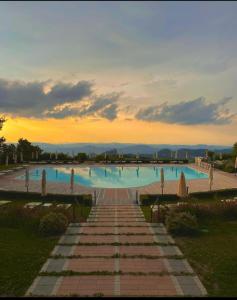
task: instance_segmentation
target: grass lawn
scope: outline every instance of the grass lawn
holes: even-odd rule
[[[16,167],[23,165],[19,163],[20,164],[9,164],[8,166],[4,165],[1,164],[0,167],[0,171],[6,170]]]
[[[200,278],[207,289],[208,293],[212,296],[237,296],[237,221],[212,220],[204,223],[202,223],[202,228],[209,231],[205,233],[202,233],[199,237],[193,238],[190,237],[174,238],[179,246]]]
[[[24,224],[10,226],[3,222],[0,224],[0,296],[23,296],[31,284],[50,254],[58,240],[60,237],[43,237],[38,234],[37,229],[36,232],[29,221]],[[89,214],[91,208],[83,205],[78,205],[76,208],[76,222],[84,222]],[[13,206],[23,206],[26,202],[30,202],[32,201],[18,200],[6,205]],[[50,212],[51,208],[47,208],[46,213]],[[70,208],[71,212],[72,214],[72,208]]]
[[[36,276],[52,250],[58,239],[59,238],[44,238],[22,228],[0,228],[0,296],[23,296],[26,291]]]

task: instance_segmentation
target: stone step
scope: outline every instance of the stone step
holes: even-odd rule
[[[174,246],[166,246],[154,245],[150,246],[138,245],[129,246],[123,245],[119,246],[101,245],[89,245],[91,246],[76,245],[72,246],[68,245],[59,245],[54,248],[50,256],[58,255],[67,256],[77,255],[86,256],[112,256],[116,254],[131,256],[143,255],[150,256],[183,256],[182,252],[180,251],[178,247]]]
[[[98,272],[117,272],[121,271],[123,273],[183,273],[188,273],[193,274],[193,271],[185,259],[173,259],[161,258],[157,259],[137,258],[55,258],[51,258],[46,261],[42,268],[40,272],[57,272],[70,271],[83,273]]]
[[[118,275],[114,276],[106,275],[84,275],[82,276],[38,276],[34,281],[30,289],[28,290],[26,295],[39,296],[191,296],[205,296],[207,293],[197,276],[178,276],[168,275],[160,276],[148,275],[144,276],[124,275],[120,276]]]

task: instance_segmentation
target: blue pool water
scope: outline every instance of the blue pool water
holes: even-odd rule
[[[160,181],[160,172],[161,166],[151,167],[153,166],[146,167],[142,166],[136,167],[108,166],[104,167],[93,167],[73,166],[74,170],[74,182],[88,187],[117,188],[137,187],[146,185]],[[51,167],[41,167],[30,170],[30,180],[41,180],[41,174],[43,169],[45,169],[47,181],[56,182],[70,183],[71,170],[72,166],[60,166]],[[207,174],[195,170],[186,166],[163,166],[165,181],[174,180],[178,180],[182,171],[183,171],[187,180],[192,179],[197,179],[208,178]],[[16,178],[24,180],[25,176],[24,174]]]

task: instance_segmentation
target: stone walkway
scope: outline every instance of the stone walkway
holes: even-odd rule
[[[30,296],[135,296],[203,296],[207,294],[205,289],[184,257],[171,236],[167,234],[165,227],[161,224],[147,224],[139,207],[134,205],[100,205],[93,208],[86,223],[71,223],[66,232],[60,239],[49,258],[43,266],[38,276],[34,281],[25,295]]]

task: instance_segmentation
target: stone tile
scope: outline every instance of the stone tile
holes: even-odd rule
[[[154,235],[153,238],[154,236],[154,241],[160,243],[168,243],[166,244],[171,243],[175,243],[171,236],[167,235]]]
[[[73,246],[66,246],[62,245],[59,245],[55,246],[55,247],[52,252],[51,255],[61,255],[66,256],[71,255],[71,253],[73,250]]]
[[[68,227],[65,233],[65,235],[72,234],[79,234],[81,232],[82,228],[80,227]]]
[[[177,246],[159,246],[161,254],[165,256],[172,255],[178,255],[183,256],[182,252],[180,250]]]
[[[150,235],[151,233],[148,227],[118,227],[118,233],[123,234],[129,233],[138,234],[146,234]]]
[[[115,254],[115,246],[102,246],[104,245],[98,246],[83,246],[79,245],[81,246],[76,246],[74,249],[73,255],[91,256],[111,256]]]
[[[160,255],[160,253],[159,246],[144,246],[140,245],[142,246],[119,246],[119,252],[122,256],[123,254],[127,255],[145,255],[156,256]]]
[[[41,269],[40,273],[41,272],[59,272],[63,271],[63,268],[66,262],[66,259],[62,258],[58,258],[56,259],[48,259]]]
[[[114,232],[114,227],[83,227],[81,232],[87,234],[92,234],[90,235],[97,234],[113,234]]]
[[[175,296],[178,294],[177,292],[174,284],[170,277],[171,276],[141,276],[123,275],[125,276],[120,276],[120,295],[123,296]]]
[[[151,227],[151,232],[154,234],[168,234],[166,228],[164,227]]]
[[[120,243],[152,243],[154,242],[153,237],[154,236],[148,235],[144,235],[138,236],[140,235],[129,236],[123,235],[119,235],[119,237],[118,238]]]
[[[49,296],[53,293],[55,285],[56,285],[59,278],[60,277],[54,276],[37,276],[30,288],[28,290],[26,294],[28,296],[34,295],[35,296]]]
[[[170,272],[175,272],[180,273],[182,272],[193,273],[193,271],[189,264],[188,263],[186,259],[166,259],[166,263],[167,267]]]
[[[181,288],[185,296],[191,296],[189,295],[196,296],[203,296],[207,294],[206,290],[198,278],[199,277],[193,276],[175,276],[175,277]]]
[[[61,237],[59,241],[59,244],[75,244],[79,242],[80,240],[80,235],[65,235]]]
[[[86,235],[84,236],[82,235],[80,239],[80,243],[103,243],[101,244],[106,243],[114,243],[115,241],[115,239],[113,235],[109,236],[110,235],[95,236],[96,235],[92,236],[93,235],[87,236]]]
[[[164,261],[164,259],[155,259],[137,258],[120,258],[120,270],[127,273],[130,272],[140,272],[145,273],[158,272],[168,272],[168,270]]]
[[[96,294],[101,293],[105,296],[113,296],[114,294],[114,276],[95,276],[92,275],[88,276],[83,276],[63,277],[61,283],[61,284],[55,294],[58,296],[67,296],[71,295],[86,296],[92,296]]]
[[[83,259],[83,258],[67,259],[66,270],[69,270],[77,272],[84,272],[103,271],[114,272],[115,270],[115,263],[113,258],[89,258]]]

